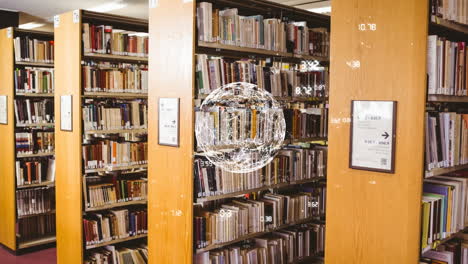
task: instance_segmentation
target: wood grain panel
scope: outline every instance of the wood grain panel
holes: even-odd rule
[[[331,40],[331,73],[328,174],[326,238],[326,253],[325,260],[327,264],[398,263],[416,264],[419,255],[420,231],[420,212],[423,166],[423,123],[425,101],[427,18],[428,0],[409,1],[405,0],[386,1],[364,0],[333,0],[332,5]],[[351,100],[394,100],[398,102],[395,174],[388,174],[348,169],[350,122],[350,108]],[[367,24],[376,24],[376,30]],[[358,24],[365,24],[361,31]]]
[[[82,235],[82,172],[81,139],[81,98],[80,94],[81,84],[81,68],[80,64],[81,58],[81,20],[78,24],[73,22],[73,13],[71,12],[60,15],[60,24],[55,29],[55,107],[56,126],[55,128],[56,146],[56,214],[57,246],[57,259],[59,264],[82,263],[83,258]],[[73,132],[60,131],[60,99],[61,95],[73,95]]]
[[[195,1],[158,0],[156,7],[150,8],[149,17],[150,38],[149,59],[149,158],[149,195],[148,199],[149,221],[149,262],[153,264],[160,263],[192,263],[192,225],[193,221],[192,212],[193,182],[192,178],[194,133],[193,102],[194,68],[194,51]],[[178,148],[157,145],[158,133],[158,101],[159,97],[180,97],[180,147]]]
[[[4,125],[0,124],[0,141],[1,145],[0,158],[0,184],[1,188],[0,193],[0,243],[13,250],[16,250],[16,235],[15,225],[16,221],[15,176],[15,159],[14,108],[14,81],[13,79],[14,61],[13,38],[7,36],[7,28],[0,30],[0,45],[1,49],[0,58],[0,95],[8,95],[8,124]]]

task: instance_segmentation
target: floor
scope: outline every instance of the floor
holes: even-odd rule
[[[0,246],[0,263],[3,264],[56,264],[56,248],[50,248],[30,253],[25,253],[21,255],[17,256],[12,254],[4,248]]]

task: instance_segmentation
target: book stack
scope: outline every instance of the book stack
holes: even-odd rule
[[[286,224],[293,224],[301,220],[312,218],[312,212],[310,204],[310,193],[299,193],[288,195],[266,193],[259,200],[245,199],[235,199],[228,203],[222,204],[211,210],[204,208],[197,212],[195,220],[196,248],[204,248],[210,245],[214,245],[232,241],[247,235],[274,229]]]
[[[82,76],[83,92],[97,92],[120,93],[139,93],[146,94],[148,90],[148,72],[147,65],[140,65],[123,63],[117,64],[101,63],[97,64],[93,62],[87,62],[87,65],[82,65]]]
[[[84,264],[101,264],[105,263],[118,264],[129,263],[140,264],[144,264],[148,263],[148,249],[146,244],[142,244],[137,246],[118,246],[120,247],[112,246],[106,246],[98,251],[93,251],[88,254],[85,258]]]
[[[466,4],[466,1],[462,0],[430,0],[430,12],[433,18],[433,22],[435,22],[435,17],[441,18],[447,20],[456,22],[462,24],[468,24],[468,12]]]
[[[147,128],[148,124],[148,113],[146,100],[119,101],[119,100],[112,101],[98,100],[87,100],[83,106],[83,125],[85,131],[96,130],[108,130],[131,129]]]
[[[425,251],[433,247],[436,242],[447,238],[461,230],[463,230],[468,222],[468,209],[467,204],[468,198],[467,194],[468,180],[467,176],[437,176],[425,180],[423,186],[422,219],[422,232],[421,248]]]
[[[44,182],[53,182],[55,179],[55,160],[51,158],[40,158],[38,159],[32,159],[18,160],[15,162],[16,168],[16,182],[17,186],[25,186],[33,184],[40,184]]]
[[[243,263],[243,260],[247,259],[249,264],[256,264],[294,263],[300,261],[306,261],[308,257],[311,257],[324,252],[325,226],[320,224],[306,224],[299,226],[293,227],[273,232],[269,235],[253,239],[247,242],[238,245],[225,248],[197,254],[194,261],[196,264],[215,263]]]
[[[85,240],[87,246],[96,245],[114,240],[127,238],[129,237],[147,233],[147,213],[146,209],[138,210],[123,209],[119,210],[111,210],[100,213],[87,214],[83,220],[83,224]]]
[[[286,109],[284,109],[284,116],[286,123],[287,138],[294,139],[306,139],[308,138],[327,137],[328,133],[328,106],[322,103],[318,104],[306,103],[293,103],[288,105]]]
[[[449,40],[443,37],[440,37],[436,35],[430,35],[428,38],[428,52],[427,61],[428,83],[428,94],[433,95],[467,96],[466,80],[468,73],[468,68],[466,64],[468,57],[468,52],[466,52],[466,42],[459,41],[459,42]]]
[[[20,126],[27,124],[54,124],[54,104],[53,99],[14,99],[15,108],[15,112],[16,124]]]
[[[38,214],[42,214],[52,212],[55,210],[55,189],[52,187],[39,187],[41,188],[21,189],[16,191],[17,206],[18,212],[18,217],[33,216]]]
[[[110,54],[123,56],[148,57],[148,33],[142,32],[129,31],[115,28],[111,25],[95,25],[87,23],[82,23],[83,33],[82,39],[83,39],[84,52],[89,53]]]
[[[301,65],[290,63],[275,63],[267,67],[265,61],[259,60],[236,60],[220,57],[215,57],[204,54],[197,54],[197,62],[196,75],[198,94],[205,95],[222,86],[234,82],[246,82],[256,84],[259,88],[267,90],[274,96],[283,97],[291,96],[296,97],[323,97],[328,95],[328,71],[326,67],[319,66],[309,69]]]
[[[143,200],[147,199],[147,179],[137,179],[133,180],[121,179],[117,179],[117,177],[112,177],[112,182],[108,183],[102,183],[100,177],[96,178],[99,183],[94,183],[93,180],[88,177],[88,183],[86,186],[87,189],[85,195],[86,195],[87,205],[88,208],[93,208],[106,205],[125,202]]]
[[[33,132],[30,132],[15,133],[16,150],[18,154],[48,153],[53,152],[55,143],[54,140],[54,132],[31,131]]]
[[[213,4],[206,2],[201,2],[197,4],[197,18],[198,40],[205,42],[217,42],[222,44],[249,48],[262,49],[286,53],[286,52],[304,55],[311,55],[319,50],[324,51],[328,56],[328,48],[322,50],[321,46],[325,46],[323,42],[328,42],[328,34],[315,35],[315,30],[308,27],[306,21],[297,22],[276,18],[265,18],[261,15],[241,16],[237,8],[213,9]],[[317,30],[322,33],[322,29]]]
[[[54,93],[54,69],[44,68],[34,68],[26,67],[23,69],[16,69],[14,72],[14,81],[15,89],[16,93],[30,93],[34,94],[49,93]]]
[[[54,40],[41,40],[32,38],[29,36],[19,36],[14,38],[14,44],[15,62],[29,62],[50,63],[54,63]]]
[[[435,168],[443,168],[466,164],[468,163],[468,114],[459,114],[455,112],[426,112],[426,140],[425,144],[426,148],[426,169],[431,170]]]
[[[82,149],[83,153],[83,161],[86,169],[94,169],[111,167],[138,165],[146,164],[148,155],[148,147],[146,142],[120,142],[109,140],[102,140],[97,144],[83,145]]]
[[[50,236],[55,236],[55,214],[49,214],[45,215],[41,215],[21,219],[18,224],[18,230],[20,235],[19,240],[22,241],[26,241],[43,237]]]
[[[437,246],[434,250],[430,250],[424,253],[422,256],[420,263],[441,264],[464,264],[468,262],[468,233],[463,233],[459,236],[454,238],[448,241]]]

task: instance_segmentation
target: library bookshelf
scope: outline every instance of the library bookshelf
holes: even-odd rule
[[[54,122],[42,123],[20,123],[15,111],[19,111],[14,101],[30,101],[46,99],[53,101],[54,93],[24,93],[16,89],[15,82],[15,71],[29,69],[33,70],[54,68],[54,62],[20,61],[21,55],[15,56],[16,52],[14,42],[17,37],[35,39],[49,42],[54,40],[53,33],[40,31],[26,30],[11,27],[0,30],[1,61],[0,66],[0,95],[7,96],[7,124],[0,124],[0,139],[2,143],[2,151],[0,162],[0,184],[2,188],[0,195],[0,206],[2,210],[0,217],[0,243],[11,250],[16,252],[22,249],[50,244],[55,242],[55,231],[40,235],[38,234],[33,237],[26,237],[19,228],[25,225],[23,221],[29,218],[29,226],[39,225],[38,218],[42,215],[49,215],[53,217],[55,213],[54,209],[39,213],[33,213],[23,216],[19,216],[20,207],[17,200],[21,199],[17,193],[32,191],[44,188],[54,190],[54,181],[42,181],[35,178],[36,182],[21,183],[17,177],[18,171],[16,163],[24,164],[23,162],[34,162],[40,159],[53,159],[54,151],[40,152],[36,150],[28,152],[20,152],[16,147],[16,133],[32,133],[39,131],[53,132]],[[35,44],[31,48],[37,51]],[[26,202],[31,203],[32,198]]]
[[[144,180],[147,169],[146,161],[137,163],[106,164],[98,167],[87,167],[83,159],[83,149],[97,140],[114,139],[128,143],[123,137],[127,135],[145,135],[148,130],[144,127],[137,127],[84,129],[83,108],[86,103],[98,101],[107,101],[127,103],[137,99],[140,103],[148,97],[146,91],[135,92],[125,91],[85,91],[82,70],[83,63],[92,62],[96,65],[115,65],[110,68],[127,64],[147,66],[148,58],[141,56],[120,55],[105,53],[94,53],[83,50],[83,28],[85,23],[92,25],[108,25],[115,29],[133,32],[143,33],[148,31],[148,22],[145,20],[80,10],[75,11],[56,16],[58,23],[55,28],[56,45],[56,64],[59,69],[56,73],[56,96],[55,105],[59,118],[62,111],[60,97],[65,96],[72,96],[71,110],[73,114],[71,118],[72,130],[61,130],[61,118],[57,119],[56,133],[57,177],[56,187],[58,191],[57,202],[57,251],[58,263],[83,263],[84,259],[94,250],[99,250],[105,247],[133,244],[145,244],[148,236],[146,232],[130,234],[130,236],[119,236],[86,244],[86,240],[83,220],[97,214],[104,214],[118,210],[132,210],[136,209],[146,211],[147,203],[146,198],[130,200],[124,200],[92,206],[87,193],[91,185],[91,180],[105,181],[111,175],[116,175],[122,180],[129,180],[131,175],[138,174]],[[145,144],[147,136],[143,136],[136,141]]]
[[[199,53],[233,59],[264,59],[269,58],[276,61],[299,63],[304,60],[319,60],[323,66],[328,64],[328,58],[227,45],[213,42],[199,41],[197,35],[197,4],[203,1],[180,2],[168,0],[160,0],[154,6],[150,4],[150,38],[160,40],[151,42],[149,59],[150,79],[148,99],[150,112],[156,114],[159,98],[171,97],[180,99],[180,121],[179,147],[171,147],[158,144],[158,115],[151,115],[148,129],[150,147],[148,166],[149,194],[148,198],[149,214],[149,233],[148,242],[150,254],[150,263],[194,263],[195,254],[222,248],[249,239],[259,238],[263,235],[299,224],[323,220],[325,216],[290,223],[265,232],[252,233],[229,242],[196,249],[194,245],[195,231],[194,222],[196,205],[237,197],[270,189],[279,190],[313,182],[326,182],[326,179],[311,178],[303,181],[293,182],[200,198],[196,197],[194,189],[194,159],[204,154],[196,151],[194,130],[195,108],[205,97],[197,93],[196,78],[196,58]],[[234,1],[214,0],[208,2],[212,3],[213,8],[237,8],[240,15],[262,15],[266,18],[277,18],[286,17],[295,21],[307,21],[308,26],[329,28],[330,22],[329,17],[263,0]],[[294,102],[317,102],[326,103],[328,98],[306,98],[286,96],[275,98],[279,101]],[[325,137],[290,140],[284,143],[327,141]],[[318,257],[314,255],[303,260],[298,259],[297,263],[304,261],[310,262]]]

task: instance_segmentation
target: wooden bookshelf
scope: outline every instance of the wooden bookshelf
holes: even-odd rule
[[[442,168],[435,168],[429,171],[425,171],[425,176],[426,178],[443,175],[449,173],[461,170],[468,169],[468,164],[463,164],[465,165],[460,165],[452,167]]]
[[[468,103],[468,96],[459,96],[441,95],[428,95],[428,102],[437,102],[456,103]]]
[[[454,33],[459,34],[468,35],[468,25],[461,24],[438,17],[437,17],[433,15],[432,14],[430,24],[429,22],[430,31],[442,31]]]
[[[148,140],[149,144],[148,178],[149,188],[148,204],[150,208],[149,215],[149,235],[148,242],[150,263],[193,263],[194,252],[197,253],[229,245],[236,242],[269,233],[255,233],[231,242],[210,247],[200,250],[195,250],[193,245],[194,233],[194,203],[217,200],[242,195],[251,190],[196,199],[194,198],[193,169],[194,149],[194,112],[195,100],[207,98],[203,95],[197,96],[195,75],[194,71],[196,67],[195,55],[200,54],[217,55],[236,59],[271,58],[277,60],[297,62],[304,60],[315,59],[326,62],[330,59],[310,56],[303,56],[280,52],[199,41],[196,32],[196,6],[199,1],[185,2],[162,0],[155,7],[150,6],[150,38],[162,41],[150,41],[149,69],[150,73],[150,88],[148,94],[149,113],[157,113],[158,98],[169,97],[180,98],[179,147],[171,147],[158,144],[158,115],[149,116]],[[260,14],[267,18],[281,14],[295,21],[306,21],[316,27],[330,27],[330,20],[328,16],[319,15],[303,10],[262,0],[210,0],[216,8],[238,8],[240,15],[245,14],[251,15]],[[322,101],[317,98],[297,98],[287,97],[282,101]],[[253,191],[260,191],[265,189],[259,188]],[[167,10],[175,10],[169,14]],[[286,185],[294,186],[291,182]]]
[[[32,124],[17,124],[15,116],[15,107],[14,100],[19,98],[38,97],[53,98],[54,94],[30,94],[16,93],[14,82],[14,72],[16,68],[28,67],[35,68],[54,68],[54,63],[25,62],[15,61],[14,38],[21,36],[27,36],[44,40],[54,40],[53,33],[28,30],[24,30],[16,28],[6,28],[0,30],[0,80],[0,95],[7,95],[8,124],[4,125],[0,125],[0,141],[2,145],[2,157],[0,160],[0,184],[2,187],[0,194],[0,207],[3,211],[0,215],[0,243],[4,246],[13,251],[17,252],[22,249],[55,242],[55,236],[46,236],[26,242],[22,241],[20,231],[17,227],[23,219],[32,216],[17,216],[17,210],[16,191],[28,188],[33,188],[53,186],[54,182],[47,182],[39,184],[22,185],[18,186],[16,182],[16,161],[20,161],[24,158],[36,159],[37,158],[53,156],[53,152],[47,153],[25,154],[17,153],[15,146],[15,132],[29,131],[33,128],[54,128],[54,123]]]
[[[84,53],[82,46],[82,34],[83,22],[95,25],[112,25],[114,29],[121,29],[140,32],[146,32],[148,28],[148,22],[144,20],[82,10],[77,10],[59,15],[60,24],[55,28],[56,44],[55,48],[56,56],[56,90],[55,107],[58,112],[57,116],[60,117],[60,96],[67,95],[72,95],[72,117],[73,131],[64,131],[56,128],[56,140],[57,146],[55,152],[57,156],[56,162],[57,178],[56,182],[57,198],[57,263],[81,264],[89,253],[94,249],[108,245],[115,245],[147,237],[147,234],[143,234],[93,245],[86,245],[83,227],[83,218],[98,211],[114,209],[124,209],[146,205],[146,200],[124,202],[89,208],[84,203],[86,197],[85,193],[88,176],[97,174],[101,177],[106,177],[105,172],[119,172],[123,176],[129,172],[145,172],[148,165],[112,166],[96,169],[85,169],[82,157],[82,147],[84,143],[84,136],[89,137],[96,135],[97,140],[105,134],[136,133],[146,133],[146,129],[129,129],[84,131],[82,123],[82,106],[87,99],[121,100],[144,99],[148,96],[142,93],[102,92],[85,92],[82,87],[82,62],[94,61],[99,62],[147,64],[149,58],[108,54]],[[56,119],[59,128],[61,119]]]
[[[54,97],[54,94],[50,93],[16,93],[16,96],[21,97]]]
[[[443,239],[437,240],[432,243],[432,245],[430,245],[427,247],[421,250],[421,254],[423,254],[428,251],[432,249],[434,249],[439,245],[447,242],[458,237],[462,234],[468,229],[466,228],[454,233]]]
[[[55,214],[56,212],[55,210],[52,210],[48,211],[40,213],[31,214],[20,216],[18,216],[18,220],[19,219],[29,218],[37,216],[46,215]]]

